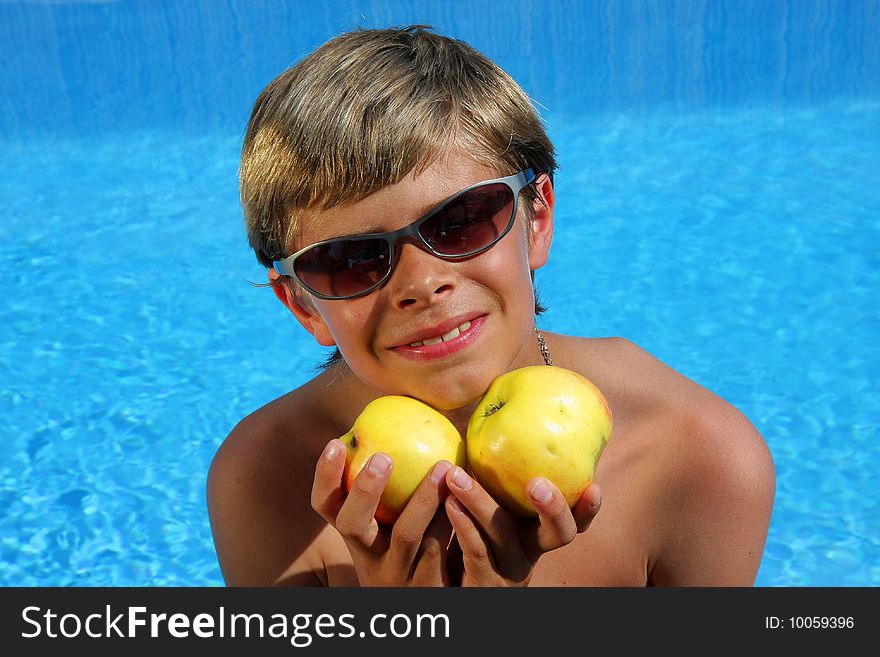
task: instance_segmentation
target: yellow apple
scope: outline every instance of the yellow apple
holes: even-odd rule
[[[606,400],[596,386],[580,374],[561,367],[544,365],[525,367],[508,372],[495,379],[474,410],[467,428],[467,459],[473,475],[502,507],[519,516],[536,517],[536,512],[524,491],[530,479],[540,476],[552,481],[563,494],[569,506],[573,507],[591,482],[600,456],[612,433],[612,416]]]
[[[413,398],[393,395],[376,398],[364,408],[349,431],[340,438],[346,446],[346,462],[343,479],[346,490],[350,490],[357,475],[375,452],[386,453],[392,460],[393,465],[390,478],[382,495],[375,514],[377,521],[384,524],[393,524],[423,479],[438,461],[445,460],[462,467],[466,467],[466,451],[463,439],[451,421],[431,407]]]

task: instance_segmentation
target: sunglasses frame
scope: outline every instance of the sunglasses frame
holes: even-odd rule
[[[412,237],[417,245],[424,250],[439,258],[452,261],[470,258],[484,252],[499,242],[513,227],[518,211],[518,200],[520,191],[537,179],[537,174],[532,167],[508,176],[479,182],[465,188],[442,201],[410,224],[394,231],[331,238],[309,245],[287,257],[273,262],[273,267],[279,274],[292,277],[309,293],[322,300],[344,300],[357,298],[368,294],[379,288],[391,277],[395,264],[395,247],[400,240]],[[477,249],[463,254],[450,255],[437,252],[426,241],[419,232],[420,226],[462,196],[478,188],[499,183],[506,185],[513,193],[514,204],[510,219],[501,233],[488,244]],[[388,270],[378,281],[363,291],[349,295],[329,295],[318,292],[305,283],[295,272],[294,262],[298,257],[316,247],[339,241],[363,241],[380,239],[388,244]]]

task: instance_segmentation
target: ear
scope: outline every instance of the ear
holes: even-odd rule
[[[535,182],[535,188],[538,194],[533,207],[533,216],[529,224],[529,264],[532,271],[541,267],[547,262],[553,235],[553,213],[555,201],[552,181],[547,174],[541,174]]]
[[[268,275],[269,281],[276,296],[281,302],[294,316],[297,320],[316,340],[322,346],[328,347],[335,346],[336,342],[323,318],[307,296],[283,279],[279,273],[273,269],[268,269]]]

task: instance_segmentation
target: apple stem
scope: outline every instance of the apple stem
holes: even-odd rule
[[[484,417],[488,417],[497,412],[501,410],[505,404],[505,401],[500,401],[496,404],[494,403],[490,405],[488,409],[484,415]]]

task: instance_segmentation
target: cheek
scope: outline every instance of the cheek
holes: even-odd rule
[[[351,346],[361,341],[365,333],[372,326],[370,317],[374,314],[374,305],[369,298],[360,299],[337,302],[322,302],[319,311],[337,346],[344,355],[351,350]]]
[[[509,235],[497,245],[484,254],[485,259],[479,262],[482,280],[493,280],[496,285],[501,285],[507,288],[517,289],[522,286],[526,286],[531,290],[531,271],[529,265],[529,249],[524,229],[520,226],[518,231]]]

